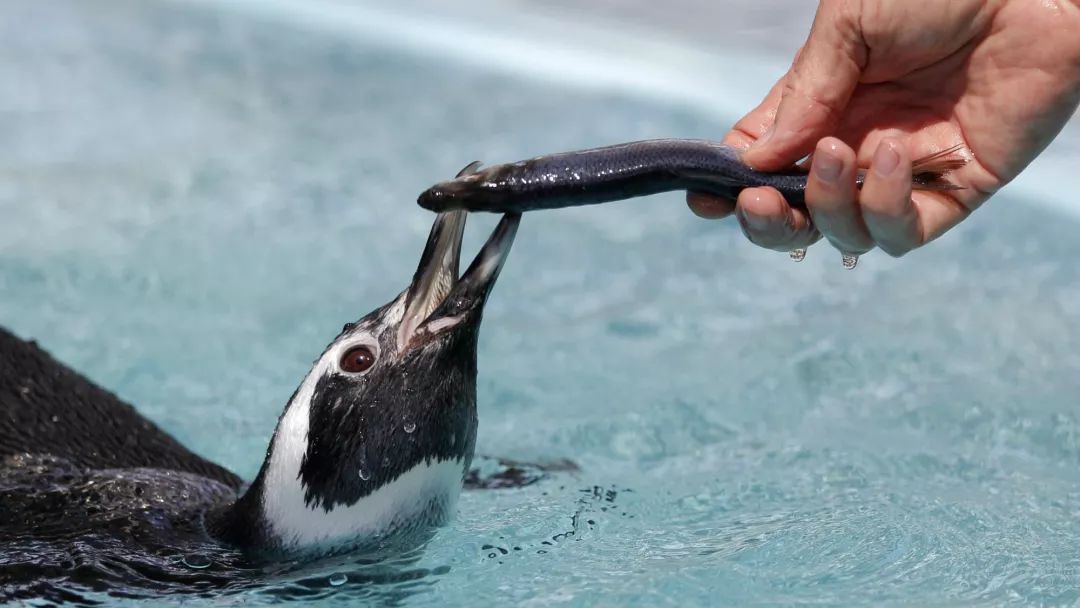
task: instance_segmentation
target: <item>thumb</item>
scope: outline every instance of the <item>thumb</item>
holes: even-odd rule
[[[819,139],[833,132],[858,82],[868,55],[859,26],[859,17],[852,3],[839,0],[822,0],[807,41],[796,57],[792,67],[781,81],[781,96],[776,108],[775,119],[768,131],[745,151],[742,159],[757,170],[771,171],[785,168],[811,152]]]

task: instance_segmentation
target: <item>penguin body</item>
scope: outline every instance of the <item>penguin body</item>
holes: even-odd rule
[[[394,300],[343,328],[317,359],[283,410],[260,472],[249,485],[224,468],[191,452],[129,405],[37,347],[0,327],[0,540],[0,583],[5,583],[0,599],[47,597],[49,576],[78,577],[83,558],[93,563],[87,581],[142,575],[146,588],[170,587],[210,565],[192,565],[189,558],[215,566],[197,579],[233,581],[238,572],[270,563],[360,551],[370,556],[415,546],[451,516],[474,455],[476,436],[476,343],[483,307],[512,244],[520,216],[505,216],[465,274],[457,276],[465,212],[439,214],[411,285]]]

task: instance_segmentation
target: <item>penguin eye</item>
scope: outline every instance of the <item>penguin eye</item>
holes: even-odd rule
[[[366,371],[374,365],[375,361],[375,355],[368,346],[356,346],[345,352],[340,361],[340,366],[342,370],[348,373],[360,373]]]

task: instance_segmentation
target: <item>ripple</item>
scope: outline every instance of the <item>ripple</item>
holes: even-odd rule
[[[641,488],[628,491],[617,484],[531,488],[489,503],[469,504],[449,538],[487,538],[469,550],[482,559],[459,561],[436,549],[439,555],[460,565],[456,578],[476,576],[523,581],[526,572],[535,572],[520,595],[505,588],[481,597],[552,602],[554,589],[576,604],[639,602],[679,605],[651,595],[658,589],[670,589],[683,603],[713,603],[719,589],[726,605],[743,605],[769,598],[770,603],[851,604],[854,597],[869,605],[1040,603],[1065,604],[1076,601],[1080,580],[1080,531],[1073,521],[1080,508],[1080,491],[1052,491],[1059,497],[1050,503],[1033,499],[1033,494],[1046,494],[1035,480],[975,460],[920,453],[890,455],[830,449],[773,449],[767,446],[726,445],[700,460],[715,473],[692,482],[665,469]],[[715,469],[727,452],[733,468],[741,461],[745,475]],[[477,518],[485,521],[478,529],[465,524]],[[500,574],[485,574],[485,564]]]
[[[253,595],[269,599],[309,601],[330,596],[393,603],[425,591],[433,581],[447,572],[446,567],[416,568],[419,551],[386,560],[352,556],[329,558],[303,563],[250,563],[237,553],[208,545],[180,556],[155,555],[129,546],[113,537],[88,535],[73,542],[68,539],[59,544],[39,539],[13,539],[0,558],[0,576],[6,583],[0,590],[0,601],[24,601],[39,600],[90,605],[98,604],[115,605],[122,600],[142,600],[172,596],[187,602],[204,599],[218,605]]]
[[[843,272],[835,257],[811,253],[801,265],[748,244],[733,223],[696,222],[676,194],[649,201],[531,215],[485,314],[479,366],[480,445],[498,456],[573,458],[582,471],[542,478],[527,488],[465,493],[458,518],[423,551],[400,562],[253,566],[229,551],[189,545],[146,557],[94,534],[59,547],[37,538],[5,537],[0,570],[4,599],[88,603],[280,604],[291,601],[388,605],[1002,605],[1080,604],[1080,432],[1075,247],[1076,224],[1008,199],[901,262],[870,253],[854,272]],[[0,316],[17,331],[56,346],[58,355],[127,398],[190,448],[253,478],[282,405],[330,332],[408,282],[431,219],[401,211],[422,181],[445,173],[469,147],[495,162],[545,151],[655,136],[719,134],[728,126],[685,110],[502,77],[251,19],[156,3],[116,3],[106,12],[78,0],[0,2],[0,67],[34,84],[0,91],[10,115],[5,179],[1,180]],[[207,559],[205,568],[182,563],[193,554]],[[206,420],[221,420],[220,433],[206,433]]]

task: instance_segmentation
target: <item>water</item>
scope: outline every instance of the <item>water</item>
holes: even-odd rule
[[[837,253],[819,243],[800,264],[746,243],[734,222],[709,223],[691,216],[678,196],[527,216],[484,318],[479,365],[479,452],[524,460],[572,458],[582,468],[520,490],[466,493],[456,519],[417,554],[382,564],[317,564],[261,574],[257,585],[222,598],[202,592],[187,605],[276,603],[291,598],[333,605],[749,605],[753,604],[924,605],[1074,604],[1080,600],[1080,422],[1075,395],[1080,391],[1080,273],[1073,262],[1077,221],[1046,212],[1006,193],[938,243],[898,261],[872,252],[846,272]],[[646,137],[720,135],[728,121],[710,113],[613,92],[558,86],[234,13],[153,3],[5,2],[0,27],[0,320],[124,397],[194,450],[250,479],[256,471],[281,408],[315,356],[343,325],[394,296],[410,279],[432,218],[412,203],[419,190],[477,157],[493,162],[556,150]],[[219,558],[189,554],[187,577],[213,576]],[[470,258],[495,219],[474,216],[464,256]],[[101,594],[67,587],[88,600]]]

